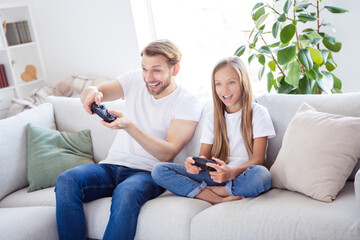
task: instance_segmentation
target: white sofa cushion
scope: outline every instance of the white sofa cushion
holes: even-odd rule
[[[112,130],[102,125],[100,117],[95,114],[90,115],[85,111],[81,102],[79,98],[74,98],[58,97],[50,96],[47,100],[53,104],[56,124],[58,130],[68,132],[76,132],[81,130],[90,129],[91,133],[93,148],[94,157],[95,163],[105,159],[112,144],[115,138],[116,132],[119,130]],[[120,111],[122,110],[125,102],[124,100],[117,100],[119,101],[107,102],[103,102],[108,109],[112,109]]]
[[[342,188],[360,157],[360,118],[319,112],[307,104],[303,104],[289,124],[284,136],[282,146],[276,159],[270,170],[273,187],[284,188],[302,193],[320,201],[331,202]]]
[[[276,137],[269,140],[266,164],[268,168],[274,163],[282,144],[284,134],[290,121],[294,116],[296,112],[303,103],[306,102],[317,110],[323,112],[348,116],[360,117],[360,92],[350,93],[326,95],[298,95],[276,94],[265,94],[256,98],[256,102],[264,106],[268,109],[271,118],[276,132]],[[360,167],[360,161],[358,161],[349,179],[353,180],[357,171]]]
[[[26,127],[27,123],[31,123],[48,128],[55,129],[55,125],[53,109],[52,105],[50,103],[46,103],[32,109],[28,110],[6,119],[0,120],[0,166],[1,164],[0,173],[0,199],[12,192],[22,188],[28,185],[26,172],[27,160]]]
[[[206,209],[194,217],[191,222],[190,231],[190,239],[194,240],[213,239],[229,240],[240,239],[254,240],[293,239],[325,239],[329,240],[348,239],[359,239],[360,233],[359,213],[355,211],[356,207],[353,182],[350,180],[339,194],[336,200],[330,203],[316,201],[302,194],[285,190],[277,189],[273,189],[255,198],[246,198],[242,200],[219,204]]]
[[[0,238],[2,239],[21,240],[25,239],[34,240],[55,240],[59,239],[58,234],[55,215],[56,211],[54,207],[24,207],[22,208],[0,208]]]
[[[0,208],[10,208],[21,207],[44,206],[50,206],[55,207],[56,205],[54,187],[50,187],[50,188],[43,189],[36,191],[28,193],[27,188],[23,188],[12,193],[3,198],[0,202]]]

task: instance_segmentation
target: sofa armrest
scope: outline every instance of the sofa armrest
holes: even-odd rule
[[[356,203],[358,210],[359,214],[360,212],[360,168],[355,175],[354,186],[356,199]]]

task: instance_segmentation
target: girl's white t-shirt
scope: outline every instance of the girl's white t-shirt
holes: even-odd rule
[[[244,142],[242,137],[241,126],[241,120],[242,108],[240,111],[230,114],[225,111],[225,117],[227,130],[227,134],[230,147],[230,156],[228,164],[229,167],[233,167],[238,166],[248,161],[249,159]],[[252,121],[253,129],[253,138],[264,137],[272,138],[276,136],[276,135],[269,113],[265,107],[256,103],[253,103],[253,117]],[[206,116],[201,138],[200,142],[207,144],[213,144],[214,140],[214,111],[210,111]]]
[[[180,86],[167,96],[160,99],[155,99],[148,91],[144,82],[141,69],[138,69],[125,74],[117,78],[122,86],[126,100],[124,112],[135,124],[148,134],[166,140],[168,129],[173,119],[180,119],[194,121],[199,121],[202,110],[202,104],[198,98],[190,94]],[[160,161],[150,154],[135,140],[124,130],[118,130],[116,137],[109,151],[107,158],[100,163],[106,163],[120,165],[133,168],[151,171],[155,164]]]

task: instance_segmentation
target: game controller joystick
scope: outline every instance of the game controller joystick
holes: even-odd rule
[[[106,108],[103,104],[97,105],[94,101],[91,106],[91,109],[92,113],[95,113],[104,120],[104,121],[109,123],[115,120],[116,118],[116,116],[108,112]]]
[[[199,167],[203,170],[214,171],[216,171],[216,169],[212,167],[207,166],[206,163],[211,163],[216,164],[216,161],[202,158],[198,157],[191,157],[194,159],[195,163],[191,165],[195,165]]]

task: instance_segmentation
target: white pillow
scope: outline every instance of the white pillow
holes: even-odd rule
[[[16,115],[5,119],[0,120],[0,195],[0,199],[9,194],[28,185],[26,169],[27,159],[26,128],[27,123],[31,123],[53,129],[55,129],[55,125],[53,109],[52,105],[50,103],[46,103],[29,110],[27,110]]]
[[[284,135],[282,146],[276,159],[270,170],[272,178],[272,186],[278,188],[285,188],[292,191],[297,191],[320,201],[331,202],[342,188],[357,162],[360,155],[360,118],[356,117],[349,117],[340,115],[318,112],[313,108],[307,104],[303,104],[289,124]]]

